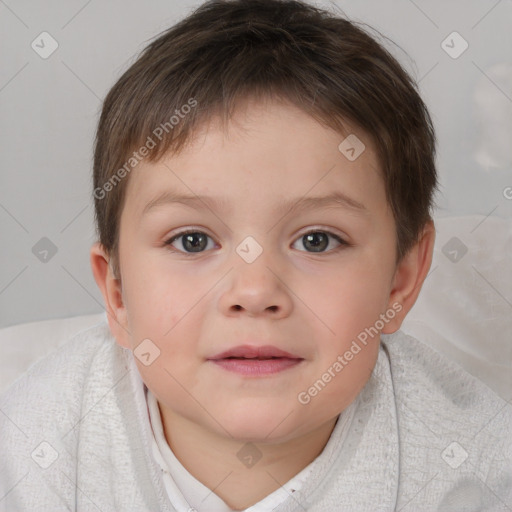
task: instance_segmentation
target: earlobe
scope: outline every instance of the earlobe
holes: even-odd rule
[[[394,304],[400,304],[401,308],[394,318],[390,320],[382,331],[383,334],[391,334],[399,329],[408,312],[411,310],[416,301],[431,266],[435,239],[435,227],[433,221],[428,221],[424,228],[419,241],[404,257],[397,267],[394,276],[388,303],[388,308],[392,308]],[[397,307],[393,308],[398,311]]]
[[[121,283],[120,279],[115,279],[110,263],[110,259],[103,247],[98,241],[91,246],[90,257],[91,268],[96,282],[103,296],[107,317],[111,332],[116,339],[118,344],[126,348],[130,348],[128,334],[127,315],[125,306],[123,302]]]

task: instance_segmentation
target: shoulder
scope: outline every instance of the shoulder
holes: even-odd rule
[[[387,354],[393,384],[403,469],[420,484],[427,474],[434,479],[429,485],[430,491],[451,481],[455,492],[465,493],[465,486],[481,490],[481,496],[488,494],[490,488],[498,496],[509,497],[512,492],[512,406],[481,381],[469,373],[459,365],[423,342],[401,331],[389,335],[383,335],[381,340],[383,351]]]
[[[93,403],[99,401],[98,395],[112,389],[112,381],[117,377],[118,369],[126,365],[126,351],[117,345],[105,321],[90,328],[81,331],[47,356],[35,363],[0,395],[0,496],[8,495],[11,510],[55,510],[65,503],[71,508],[75,499],[73,489],[68,486],[69,481],[75,481],[77,468],[76,455],[80,441],[82,420],[88,415]],[[59,489],[59,493],[55,494],[52,490]]]
[[[124,357],[123,349],[117,345],[111,334],[107,323],[102,322],[71,337],[66,343],[35,363],[0,395],[0,408],[4,413],[0,419],[0,430],[12,432],[14,424],[29,438],[46,424],[54,424],[56,419],[62,422],[71,421],[73,417],[79,417],[82,406],[84,390],[88,381],[100,378],[99,371],[103,374],[112,366],[112,361]]]
[[[388,355],[392,377],[397,395],[404,398],[414,392],[414,396],[424,398],[429,402],[450,407],[459,413],[479,411],[493,413],[497,406],[501,408],[508,403],[480,380],[472,375],[458,364],[425,343],[399,330],[395,333],[390,335],[382,335],[381,341],[384,349]]]
[[[22,393],[28,390],[34,391],[38,389],[48,390],[54,388],[58,388],[61,383],[79,388],[80,381],[88,372],[93,360],[108,357],[116,348],[112,345],[116,342],[111,335],[107,322],[103,321],[76,334],[65,343],[54,350],[45,357],[37,361],[24,373],[13,382],[0,396],[0,403],[9,402],[11,396]]]

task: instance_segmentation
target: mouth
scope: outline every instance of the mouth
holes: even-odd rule
[[[216,355],[208,360],[217,366],[225,370],[247,376],[255,376],[255,377],[275,374],[298,366],[304,359],[296,355],[289,353],[270,345],[260,346],[241,345],[228,350]]]

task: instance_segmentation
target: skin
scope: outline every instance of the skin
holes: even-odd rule
[[[161,353],[148,367],[134,358],[143,380],[158,400],[167,442],[184,467],[234,509],[244,509],[264,498],[314,460],[326,445],[339,414],[353,401],[369,379],[378,355],[380,336],[376,336],[307,404],[301,404],[296,396],[310,387],[350,346],[355,337],[398,302],[403,309],[381,329],[384,334],[395,332],[414,304],[431,264],[435,235],[433,222],[426,225],[420,242],[395,266],[395,223],[386,199],[375,149],[369,137],[355,126],[349,128],[367,147],[355,161],[350,161],[337,149],[344,136],[320,124],[299,109],[284,102],[250,100],[239,106],[225,131],[216,120],[202,127],[181,154],[167,154],[158,163],[141,162],[129,177],[126,201],[120,220],[120,279],[115,279],[108,264],[109,256],[97,242],[91,249],[91,267],[104,297],[110,328],[119,346],[134,350],[144,339],[150,339]],[[270,376],[254,378],[231,373],[207,360],[211,356],[242,343],[273,344],[304,359],[299,366]],[[325,195],[335,190],[342,192],[367,207],[363,213],[337,206],[276,213],[284,200]],[[166,189],[225,200],[225,208],[213,210],[176,203],[159,205],[142,216],[145,205]],[[183,238],[177,238],[171,246],[164,242],[187,227],[211,236],[203,252],[186,252]],[[351,245],[340,245],[333,236],[323,252],[314,252],[302,235],[318,231],[336,234]],[[253,263],[244,262],[235,249],[249,235],[264,249]],[[250,440],[263,455],[254,466],[247,468],[235,454]]]

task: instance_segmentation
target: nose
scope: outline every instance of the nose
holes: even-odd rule
[[[283,272],[276,268],[268,258],[264,256],[265,252],[251,263],[247,263],[241,259],[235,262],[234,268],[229,274],[229,281],[219,300],[219,306],[223,314],[227,316],[234,316],[245,315],[251,317],[263,316],[276,319],[288,316],[292,310],[293,304],[290,290],[283,277]]]

